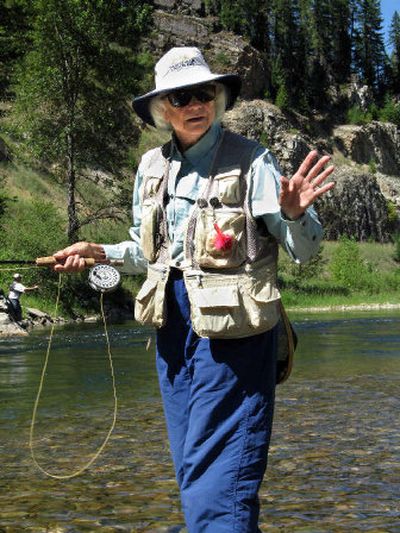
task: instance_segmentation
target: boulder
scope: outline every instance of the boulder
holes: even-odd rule
[[[242,86],[240,95],[242,99],[248,100],[258,98],[263,94],[265,87],[266,73],[263,58],[260,52],[252,46],[241,36],[225,31],[209,34],[209,43],[205,48],[204,53],[212,71],[220,73],[236,73],[240,75],[242,82]]]
[[[154,6],[165,11],[169,12],[174,13],[178,12],[185,15],[204,15],[205,10],[204,7],[204,2],[201,0],[183,0],[179,1],[175,0],[154,0]]]
[[[52,320],[50,316],[46,313],[37,309],[33,308],[27,308],[26,310],[26,314],[33,320],[38,320],[40,321],[44,319],[51,321]]]
[[[197,46],[201,47],[201,43],[208,42],[208,37],[210,30],[207,24],[207,19],[184,15],[177,15],[169,13],[163,10],[155,10],[153,16],[153,21],[155,26],[154,39],[151,44],[156,51],[156,57],[160,57],[165,52],[172,47],[177,46]]]
[[[335,128],[333,134],[334,142],[337,149],[357,163],[366,164],[374,163],[377,169],[383,173],[389,175],[400,175],[400,133],[395,124],[374,121],[365,125],[342,125]]]
[[[5,337],[27,336],[28,332],[10,318],[8,314],[0,311],[0,338]]]
[[[224,118],[224,126],[237,133],[258,141],[271,150],[276,157],[282,169],[283,174],[290,176],[297,170],[300,164],[311,149],[315,148],[315,145],[309,137],[297,129],[282,112],[279,108],[268,102],[261,100],[254,100],[247,102],[242,102],[235,106],[233,110],[227,113]]]
[[[388,216],[387,201],[381,191],[375,176],[370,174],[364,173],[354,168],[348,166],[335,169],[334,177],[336,184],[335,188],[317,201],[315,206],[325,231],[325,238],[329,240],[337,240],[341,235],[352,236],[359,241],[365,241],[371,239],[380,242],[388,242],[390,238],[390,232],[391,228]]]
[[[53,321],[50,315],[37,309],[33,308],[27,308],[26,310],[27,318],[26,322],[27,322],[26,326],[30,329],[35,326],[49,326]]]
[[[364,85],[357,76],[353,76],[351,83],[347,87],[344,93],[347,98],[350,105],[360,107],[363,111],[367,111],[369,107],[374,101],[373,94],[371,89],[368,85]]]

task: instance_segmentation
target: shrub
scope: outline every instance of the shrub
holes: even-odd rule
[[[393,258],[395,261],[400,263],[400,233],[398,233],[394,235],[393,239],[395,247],[394,246],[394,251]]]
[[[276,98],[275,103],[276,106],[282,110],[287,110],[289,107],[289,97],[288,92],[284,84],[281,84],[279,88]]]
[[[373,159],[371,159],[368,164],[370,173],[372,174],[376,174],[377,170],[377,165],[375,160]]]
[[[396,205],[392,200],[388,200],[387,205],[387,211],[388,221],[389,225],[393,228],[395,228],[398,222],[399,218]]]
[[[338,246],[334,252],[330,268],[334,281],[345,287],[356,289],[365,288],[368,284],[370,276],[371,277],[366,264],[363,262],[358,245],[355,240],[344,236],[342,236]]]
[[[384,107],[380,110],[379,115],[379,119],[384,122],[391,122],[399,126],[400,126],[400,103],[396,103],[393,98],[387,97],[385,101]]]
[[[372,118],[371,113],[363,110],[358,106],[354,105],[347,111],[346,118],[346,122],[349,124],[362,125],[371,122]]]

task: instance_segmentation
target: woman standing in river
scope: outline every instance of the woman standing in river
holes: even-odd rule
[[[170,143],[145,153],[139,166],[134,186],[132,239],[115,245],[80,242],[56,253],[58,271],[79,271],[84,269],[83,257],[92,257],[101,262],[113,259],[124,259],[123,272],[134,274],[147,270],[148,276],[136,299],[135,318],[157,328],[157,367],[171,449],[187,527],[190,533],[257,533],[259,512],[258,491],[265,471],[272,423],[276,374],[276,325],[279,319],[279,292],[276,281],[278,243],[298,262],[306,261],[317,251],[322,235],[322,229],[311,204],[335,185],[324,182],[333,171],[328,155],[320,158],[315,151],[311,152],[291,179],[283,178],[272,154],[257,143],[223,129],[220,122],[225,110],[232,107],[240,91],[240,80],[237,75],[213,75],[198,48],[172,48],[156,65],[156,89],[134,100],[134,109],[146,123],[172,132]]]

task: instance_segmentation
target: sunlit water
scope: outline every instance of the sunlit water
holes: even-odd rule
[[[400,314],[364,315],[330,316],[324,314],[294,317],[300,340],[294,372],[289,382],[278,387],[275,423],[268,470],[261,492],[262,503],[261,526],[263,531],[290,532],[400,532],[400,431],[399,426]],[[179,499],[169,454],[154,364],[154,348],[144,350],[151,331],[129,324],[110,328],[119,399],[117,427],[107,447],[96,463],[82,476],[66,481],[47,478],[33,466],[28,446],[31,415],[47,344],[47,332],[35,332],[27,338],[0,340],[0,533],[27,531],[36,533],[129,532],[171,531],[183,521],[179,508]],[[112,422],[113,397],[103,330],[99,325],[69,327],[57,330],[38,414],[35,436],[36,453],[44,467],[55,474],[68,474],[80,468],[100,445]]]

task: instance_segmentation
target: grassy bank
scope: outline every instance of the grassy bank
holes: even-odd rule
[[[400,263],[395,260],[397,253],[396,245],[391,243],[381,244],[373,242],[358,243],[345,239],[337,242],[324,242],[317,258],[307,265],[296,265],[290,262],[289,258],[284,254],[280,255],[280,271],[283,303],[290,308],[298,308],[343,306],[367,304],[371,305],[380,304],[400,304]]]

